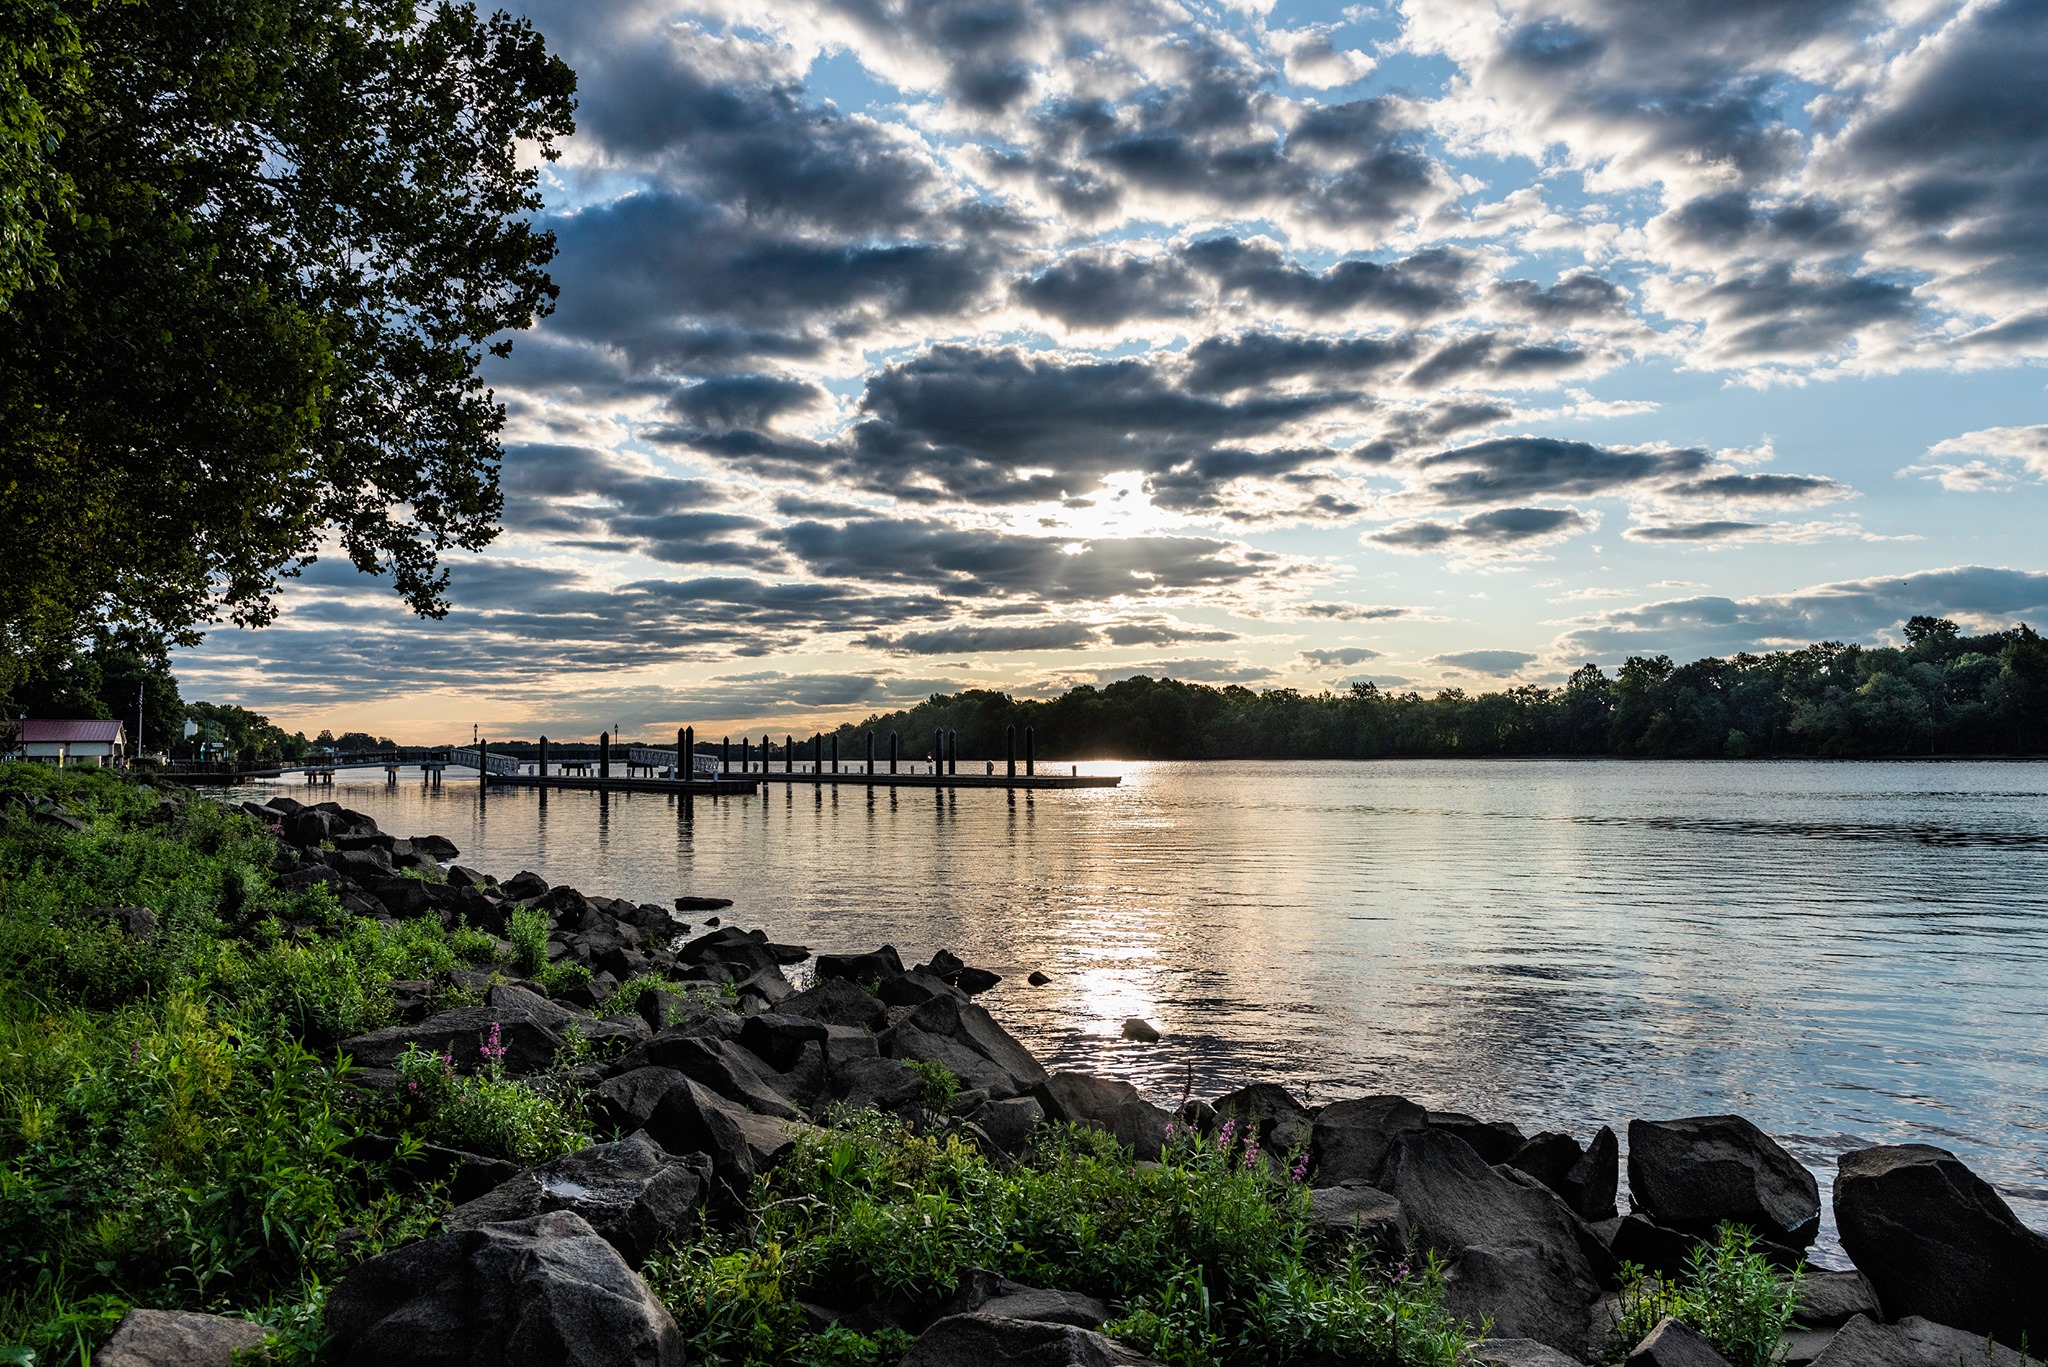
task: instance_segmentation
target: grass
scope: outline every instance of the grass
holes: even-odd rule
[[[574,1104],[484,1071],[425,1103],[387,1098],[352,1085],[332,1046],[342,1037],[392,1022],[392,982],[433,978],[486,957],[479,932],[447,934],[433,917],[387,925],[346,915],[325,891],[280,892],[269,873],[276,837],[260,823],[201,800],[159,819],[157,792],[105,773],[0,764],[0,1267],[0,1343],[33,1349],[40,1364],[82,1361],[129,1305],[235,1312],[274,1325],[285,1360],[315,1351],[322,1289],[347,1266],[336,1245],[344,1230],[370,1252],[430,1233],[446,1205],[435,1190],[394,1195],[380,1167],[349,1157],[348,1140],[366,1132],[395,1133],[526,1159],[584,1142]],[[135,942],[88,908],[145,905],[156,914],[156,937]],[[31,795],[60,800],[89,827],[81,834],[34,822],[18,799]]]

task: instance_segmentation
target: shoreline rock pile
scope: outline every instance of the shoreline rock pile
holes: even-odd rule
[[[388,1085],[391,1065],[410,1044],[467,1057],[492,1024],[500,1027],[508,1076],[540,1074],[571,1035],[612,1042],[617,1056],[576,1070],[601,1127],[625,1135],[523,1171],[496,1160],[429,1148],[416,1162],[422,1177],[449,1177],[458,1202],[441,1235],[361,1263],[333,1290],[326,1314],[340,1360],[350,1364],[681,1364],[678,1328],[635,1271],[652,1252],[738,1215],[747,1187],[833,1106],[869,1107],[957,1133],[995,1156],[1016,1157],[1043,1121],[1106,1129],[1143,1161],[1158,1160],[1173,1124],[1256,1135],[1268,1163],[1299,1152],[1316,1220],[1403,1253],[1431,1252],[1445,1261],[1450,1309],[1492,1333],[1474,1357],[1495,1367],[1558,1367],[1612,1356],[1622,1262],[1673,1276],[1721,1220],[1747,1224],[1775,1264],[1791,1268],[1819,1232],[1818,1184],[1777,1142],[1737,1115],[1631,1121],[1627,1129],[1630,1211],[1617,1209],[1622,1145],[1610,1128],[1587,1140],[1426,1108],[1400,1096],[1362,1096],[1311,1108],[1271,1082],[1169,1112],[1121,1081],[1046,1069],[973,998],[1001,980],[943,950],[908,968],[894,948],[824,955],[728,925],[688,940],[667,908],[600,898],[523,873],[500,884],[455,864],[442,880],[404,877],[458,857],[445,840],[392,840],[357,812],[274,799],[256,812],[282,826],[281,883],[329,885],[350,909],[385,920],[431,915],[501,933],[515,908],[542,907],[551,918],[550,959],[589,966],[592,982],[553,1000],[520,981],[488,984],[483,1005],[434,1012],[432,984],[410,984],[402,1023],[342,1042],[368,1085]],[[2019,1347],[2048,1347],[2048,1238],[2025,1228],[1990,1187],[1942,1149],[1902,1144],[1845,1153],[1832,1200],[1853,1272],[1808,1272],[1787,1367],[2020,1367]],[[904,1367],[1142,1363],[1097,1331],[1110,1312],[1086,1287],[1029,1288],[975,1272],[941,1313],[896,1324],[918,1335]],[[1706,1340],[1670,1320],[1628,1353],[1630,1367],[1726,1367]],[[622,1014],[594,1014],[623,981],[644,973],[721,990],[684,997],[651,989]],[[959,1080],[961,1090],[939,1105],[915,1065],[937,1063]],[[137,1310],[99,1358],[114,1363],[124,1336],[170,1331]],[[874,1306],[813,1307],[815,1317],[857,1325],[883,1312]],[[815,974],[801,989],[783,970],[807,961]]]

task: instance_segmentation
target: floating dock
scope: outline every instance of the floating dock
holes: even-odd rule
[[[686,781],[663,778],[607,777],[580,774],[568,775],[504,774],[492,772],[482,775],[485,786],[493,788],[523,788],[559,790],[680,794],[692,796],[736,796],[753,794],[760,784],[757,777],[726,776],[717,778],[701,777]]]
[[[488,787],[611,792],[638,792],[712,796],[750,795],[765,783],[872,788],[950,789],[1015,789],[1042,790],[1116,787],[1122,779],[1115,775],[1044,775],[896,773],[786,771],[763,773],[757,772],[681,781],[667,778],[609,777],[586,775],[485,774]]]

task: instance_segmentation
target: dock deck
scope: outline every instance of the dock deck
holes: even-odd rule
[[[838,772],[800,771],[730,774],[716,778],[700,777],[683,783],[669,778],[601,777],[590,775],[487,774],[485,780],[489,786],[559,790],[662,793],[715,796],[750,795],[764,783],[884,788],[1005,789],[1049,790],[1115,787],[1122,781],[1118,775],[1017,775]]]

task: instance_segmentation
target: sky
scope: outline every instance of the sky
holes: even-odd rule
[[[1418,0],[1405,4],[960,0],[547,0],[524,11],[580,75],[578,131],[543,173],[560,306],[485,373],[506,410],[503,536],[456,563],[447,619],[413,619],[382,584],[329,557],[289,588],[277,626],[218,632],[176,661],[186,696],[250,705],[292,728],[366,729],[418,744],[487,735],[804,731],[973,686],[1037,696],[1141,673],[1254,687],[1506,688],[1645,653],[1684,659],[1827,640],[1889,642],[1915,612],[1987,628],[2048,615],[2048,4],[1857,0]]]

